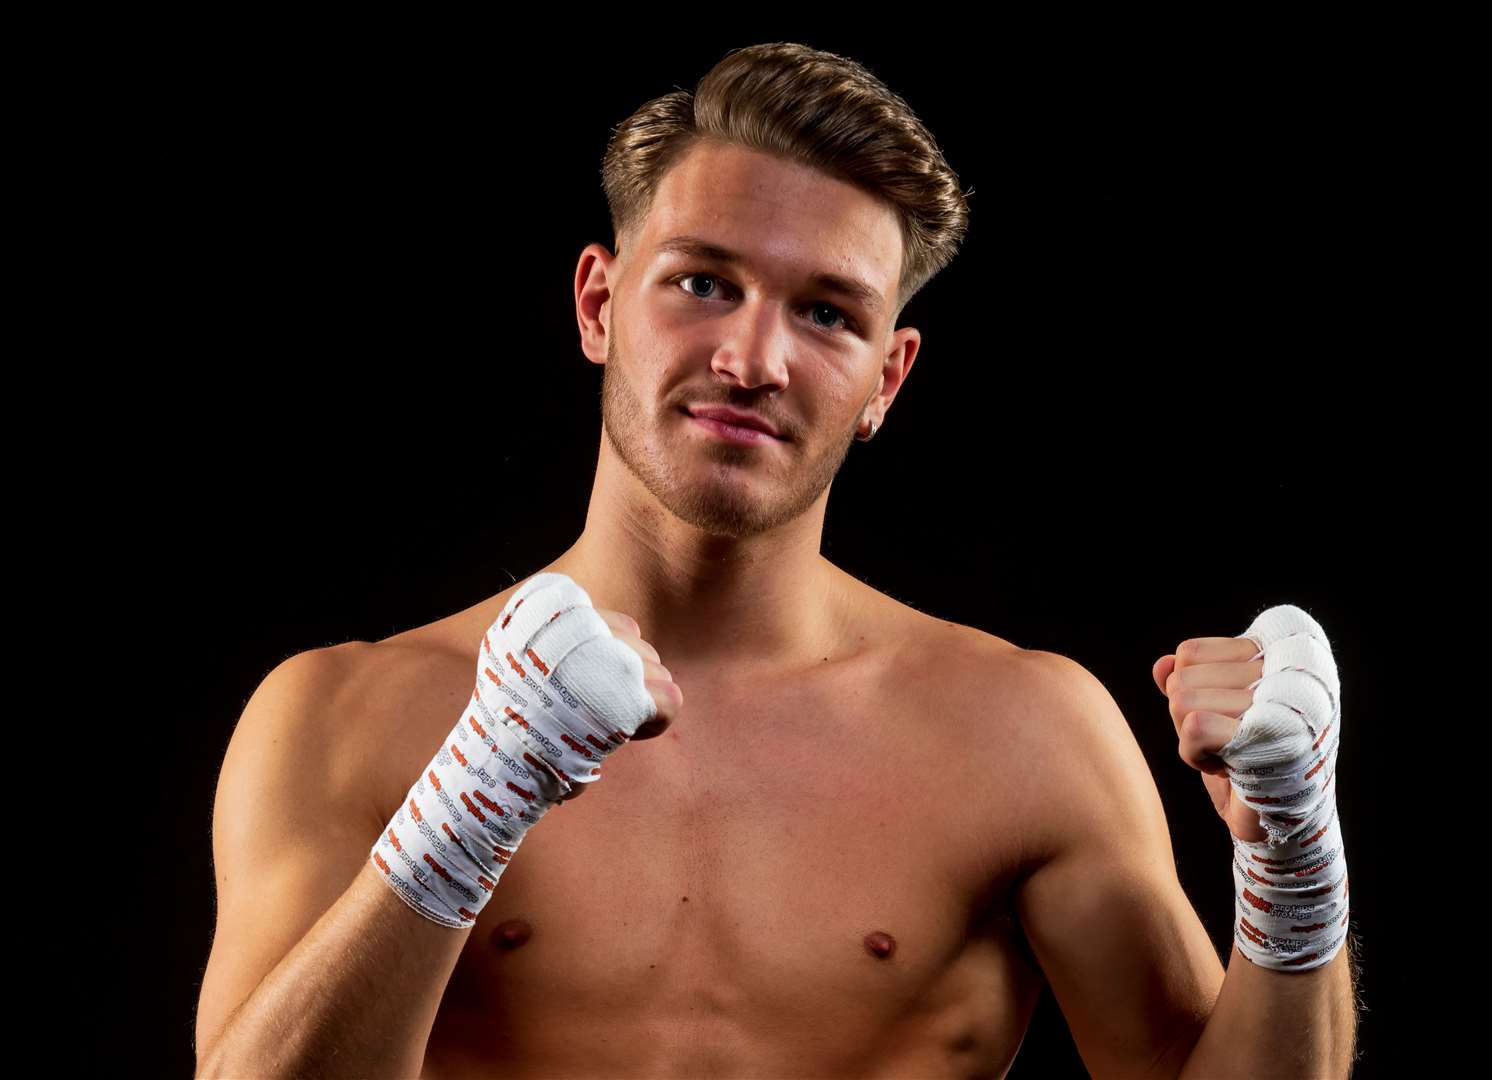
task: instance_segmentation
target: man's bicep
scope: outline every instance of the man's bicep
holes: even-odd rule
[[[1215,1004],[1225,972],[1216,951],[1177,879],[1166,819],[1151,772],[1120,710],[1101,683],[1078,664],[1054,654],[1041,654],[1052,678],[1048,684],[1054,775],[1061,777],[1043,801],[1048,807],[1042,859],[1016,890],[1016,909],[1032,950],[1046,976],[1087,1068],[1096,1077],[1174,1076]],[[1222,842],[1220,859],[1229,857],[1228,845]],[[1213,811],[1201,800],[1198,810]]]

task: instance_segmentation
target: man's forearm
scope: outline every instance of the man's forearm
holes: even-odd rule
[[[445,989],[471,931],[443,927],[415,913],[379,876],[372,861],[366,862],[346,891],[241,1004],[209,1047],[200,1047],[196,1077],[369,1076],[411,1076],[417,1074]]]
[[[1183,1065],[1177,1080],[1219,1080],[1223,1078],[1348,1078],[1354,1057],[1357,1015],[1350,937],[1330,962],[1308,971],[1279,971],[1251,963],[1234,944],[1219,997],[1195,1047]]]

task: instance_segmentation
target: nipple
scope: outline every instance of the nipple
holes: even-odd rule
[[[492,932],[491,939],[494,946],[505,951],[518,948],[528,941],[532,932],[530,925],[522,919],[510,919],[498,925]]]
[[[870,954],[881,959],[888,959],[894,954],[897,944],[895,939],[888,933],[878,930],[867,934],[864,939],[865,947]]]

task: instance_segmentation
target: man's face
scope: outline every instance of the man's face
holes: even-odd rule
[[[802,515],[828,487],[847,455],[866,404],[881,390],[883,365],[892,346],[892,315],[903,249],[894,212],[862,191],[809,169],[741,148],[702,143],[668,171],[631,249],[621,251],[608,276],[613,294],[602,393],[604,427],[610,444],[627,468],[677,517],[713,535],[738,538],[760,534]],[[723,440],[686,412],[689,407],[725,405],[758,414],[784,438],[745,446]],[[671,239],[688,236],[742,256],[737,263],[667,249]],[[823,273],[869,285],[879,302],[857,299],[813,280]]]

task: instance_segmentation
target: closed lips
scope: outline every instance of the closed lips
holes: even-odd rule
[[[776,437],[781,438],[777,430],[765,421],[753,414],[721,407],[700,407],[687,409],[691,415],[743,427],[752,428]]]

